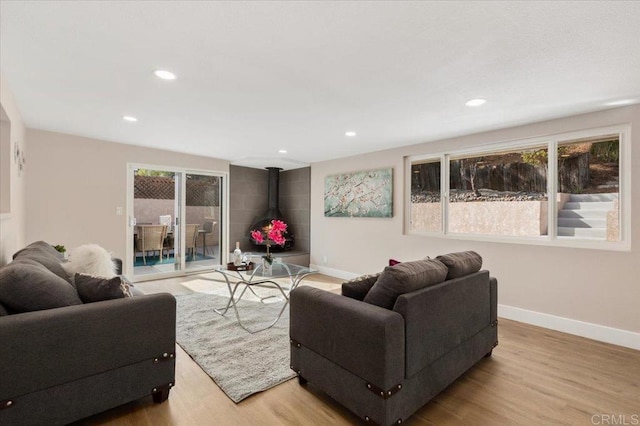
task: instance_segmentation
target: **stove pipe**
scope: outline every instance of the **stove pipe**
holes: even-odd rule
[[[267,167],[268,173],[268,209],[263,218],[272,219],[277,219],[281,220],[285,218],[279,210],[279,182],[280,172],[281,168],[275,167]]]

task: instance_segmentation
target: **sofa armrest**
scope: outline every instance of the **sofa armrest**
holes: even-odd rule
[[[145,296],[119,299],[0,317],[0,400],[9,398],[121,367],[140,362],[175,353],[175,337],[176,305],[175,298],[169,294],[157,294]]]
[[[292,291],[290,297],[290,335],[292,339],[365,380],[383,389],[387,389],[401,382],[404,376],[405,355],[404,320],[399,313],[337,294],[306,286],[301,286]]]
[[[410,377],[484,329],[491,326],[491,296],[489,271],[483,270],[466,276],[453,279],[419,290],[399,296],[393,310],[399,312],[406,322],[407,351],[406,356],[406,374]]]

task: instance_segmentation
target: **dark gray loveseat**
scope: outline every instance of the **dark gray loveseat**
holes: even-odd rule
[[[0,297],[2,301],[0,321],[0,425],[44,424],[49,425],[69,423],[151,394],[155,402],[163,402],[168,396],[175,379],[175,298],[168,294],[129,297],[84,304],[73,296],[74,287],[65,281],[57,265],[61,260],[53,253],[47,254],[46,243],[39,242],[31,245],[31,249],[18,253],[14,261],[0,269]],[[25,286],[34,295],[49,287],[48,294],[39,301],[16,296],[16,289]],[[39,310],[18,313],[22,303]],[[47,309],[47,304],[71,304],[67,306]]]
[[[449,255],[449,269],[438,260],[408,262],[388,268],[378,277],[365,278],[357,282],[343,284],[343,296],[303,285],[292,291],[290,301],[291,368],[298,372],[301,385],[308,381],[365,420],[384,425],[401,423],[481,359],[489,355],[497,344],[497,281],[487,272],[465,266],[468,252]],[[372,301],[387,307],[365,302],[376,285],[381,281],[386,282],[386,288],[377,288]]]

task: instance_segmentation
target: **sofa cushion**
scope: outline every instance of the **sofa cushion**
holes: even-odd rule
[[[376,282],[368,292],[363,301],[372,304],[383,307],[388,309],[392,309],[398,296],[402,294],[407,293],[436,284],[444,281],[447,275],[447,267],[438,260],[425,259],[416,261],[403,262],[396,265],[386,267]]]
[[[463,252],[458,252],[435,257],[448,267],[447,279],[452,279],[464,276],[479,271],[482,266],[482,259],[480,255],[473,251],[467,251]]]
[[[68,262],[63,265],[65,270],[72,276],[76,273],[86,274],[106,278],[112,278],[116,276],[116,265],[113,260],[110,253],[102,247],[96,244],[85,244],[70,250],[68,257]]]
[[[0,269],[0,302],[10,312],[17,313],[41,310],[83,304],[73,286],[67,281],[55,274],[38,262],[22,256]]]
[[[15,253],[12,258],[15,260],[20,260],[29,259],[39,263],[56,275],[72,284],[72,280],[65,270],[62,265],[63,257],[51,246],[43,241],[39,241],[29,245]]]
[[[342,295],[348,297],[362,301],[371,288],[375,283],[380,275],[380,273],[369,275],[363,275],[343,283],[341,288],[342,292]]]
[[[131,297],[131,293],[129,289],[129,285],[119,277],[107,278],[92,276],[93,275],[75,273],[75,285],[80,298],[84,303],[88,303],[127,297]]]
[[[64,260],[62,254],[57,251],[54,247],[47,243],[43,241],[37,241],[30,244],[24,248],[20,250],[13,255],[14,261],[18,257],[25,252],[31,251],[32,250],[36,250],[42,253],[47,253],[53,257],[57,258],[60,261]]]

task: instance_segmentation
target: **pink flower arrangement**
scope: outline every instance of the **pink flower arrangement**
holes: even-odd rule
[[[263,230],[252,230],[250,234],[252,239],[259,243],[266,243],[267,250],[267,254],[263,257],[271,263],[272,259],[269,249],[272,243],[277,245],[284,246],[286,239],[284,235],[287,231],[287,224],[283,221],[273,219],[269,225],[264,227]]]

